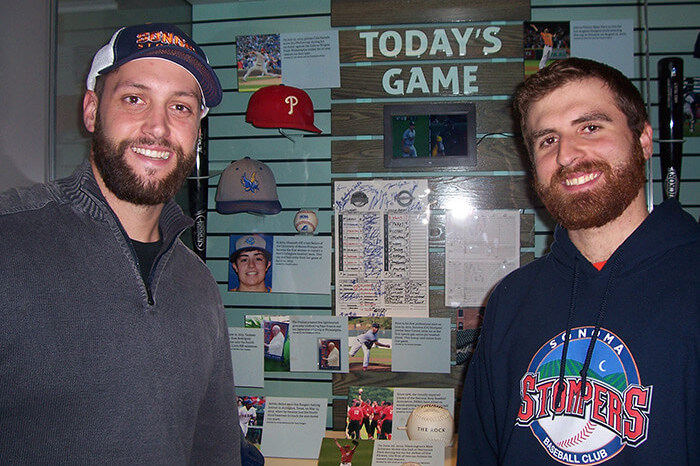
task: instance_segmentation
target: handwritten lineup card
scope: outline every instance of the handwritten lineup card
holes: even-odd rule
[[[451,212],[446,216],[445,277],[445,305],[449,307],[470,306],[485,306],[490,290],[504,277],[519,266],[520,243],[519,239],[520,223],[519,212],[514,210],[479,210],[470,213],[464,212]]]
[[[357,316],[385,316],[428,317],[428,224],[429,217],[427,180],[353,180],[349,181],[337,181],[334,186],[335,238],[336,315]]]

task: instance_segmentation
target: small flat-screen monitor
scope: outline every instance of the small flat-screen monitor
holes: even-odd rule
[[[384,166],[388,168],[413,167],[432,167],[476,166],[476,112],[474,103],[409,103],[407,104],[388,104],[384,106],[383,116],[384,132]]]

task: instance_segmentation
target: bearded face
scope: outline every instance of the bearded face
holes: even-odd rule
[[[549,184],[541,183],[535,174],[535,189],[547,209],[555,220],[569,230],[586,229],[600,227],[619,217],[638,195],[645,183],[645,160],[642,147],[638,139],[635,139],[629,155],[624,162],[614,167],[603,160],[584,161],[574,166],[561,167],[553,175]],[[590,173],[598,170],[603,173],[604,184],[596,188],[576,193],[567,192],[562,188],[564,180],[573,173],[580,172]]]
[[[185,153],[182,147],[175,146],[166,140],[154,140],[145,138],[116,141],[110,140],[103,130],[100,117],[98,113],[93,134],[92,147],[92,158],[97,169],[107,188],[119,199],[137,205],[155,205],[164,203],[173,198],[180,188],[195,164],[196,150]],[[162,179],[157,179],[155,170],[150,170],[145,178],[137,175],[129,165],[127,159],[127,153],[133,145],[158,145],[174,151],[176,159],[176,167]]]

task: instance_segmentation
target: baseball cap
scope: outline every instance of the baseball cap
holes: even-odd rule
[[[275,179],[273,173],[265,163],[245,157],[228,166],[222,173],[218,185],[215,198],[216,204],[216,209],[219,213],[226,214],[245,212],[263,214],[278,214],[282,208],[278,198]]]
[[[271,258],[271,254],[266,248],[266,242],[264,238],[258,234],[241,236],[235,243],[235,249],[230,258],[231,261],[235,261],[240,251],[255,249],[261,250],[269,261]]]
[[[318,133],[322,132],[314,124],[314,111],[313,104],[308,94],[303,90],[295,87],[284,85],[272,85],[258,89],[249,100],[246,115],[246,121],[257,127],[264,128],[282,128],[303,130]]]
[[[216,74],[209,64],[206,56],[202,49],[185,33],[174,25],[165,23],[149,23],[140,25],[124,27],[115,32],[108,43],[98,50],[93,59],[91,67],[87,77],[87,89],[94,91],[97,76],[106,74],[124,64],[136,59],[145,58],[159,58],[171,61],[179,65],[189,72],[197,81],[202,93],[202,107],[205,115],[209,108],[217,106],[221,102],[223,93],[220,82]]]

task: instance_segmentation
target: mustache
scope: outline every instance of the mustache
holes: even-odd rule
[[[122,142],[122,146],[129,147],[134,145],[157,146],[161,147],[177,152],[179,147],[172,143],[168,140],[163,138],[155,139],[144,137],[139,138],[126,140]]]
[[[595,161],[587,160],[589,161],[584,161],[574,166],[561,167],[552,175],[551,184],[559,184],[565,180],[573,174],[583,172],[590,172],[594,171],[609,172],[611,168],[609,164],[601,160],[593,160]]]

